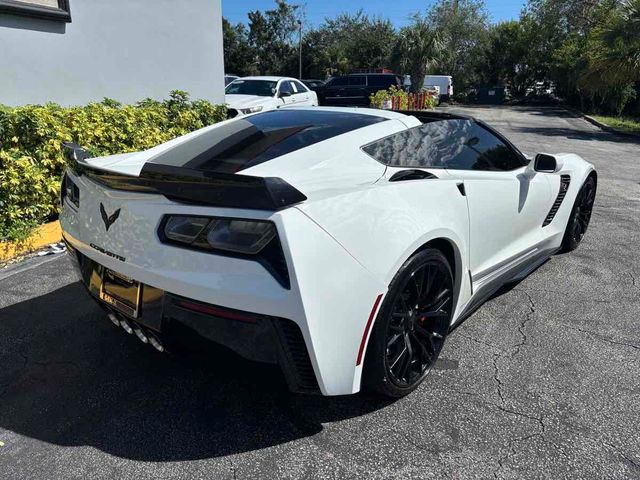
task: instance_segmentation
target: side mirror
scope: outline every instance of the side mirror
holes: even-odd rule
[[[557,161],[555,157],[551,155],[542,153],[538,153],[534,160],[534,169],[536,172],[547,173],[555,173],[558,169],[558,165]]]
[[[532,178],[538,173],[555,173],[559,171],[563,168],[563,161],[552,155],[543,153],[538,153],[533,160],[532,158],[525,170],[525,177]]]
[[[282,91],[278,93],[278,97],[281,98],[287,97],[291,96],[291,93],[286,91]]]

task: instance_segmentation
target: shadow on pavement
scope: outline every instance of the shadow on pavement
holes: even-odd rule
[[[278,368],[246,361],[229,352],[218,349],[186,358],[160,354],[110,324],[101,311],[87,296],[80,283],[74,283],[42,296],[0,310],[0,427],[39,440],[63,446],[89,445],[116,456],[145,461],[171,461],[209,458],[268,447],[317,433],[322,430],[322,423],[360,416],[386,406],[390,402],[366,394],[344,397],[299,396],[290,394]]]
[[[582,131],[574,128],[542,127],[533,126],[529,127],[512,127],[512,130],[520,133],[538,135],[544,137],[564,137],[568,139],[582,141],[604,141],[618,143],[640,143],[636,139],[599,130],[595,131]]]
[[[640,140],[631,136],[604,131],[596,127],[585,130],[569,126],[565,128],[561,128],[556,126],[540,126],[533,125],[525,127],[513,126],[509,127],[512,132],[517,132],[527,134],[539,135],[545,137],[563,137],[574,140],[585,141],[605,141],[619,143],[640,144]],[[543,117],[583,120],[582,116],[560,107],[550,106],[508,106],[486,105],[461,105],[460,107],[456,106],[450,106],[444,111],[450,111],[473,115],[474,110],[482,111],[485,110],[498,110],[502,109],[521,112]],[[586,127],[587,122],[584,120]]]

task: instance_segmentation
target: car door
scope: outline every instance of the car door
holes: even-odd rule
[[[347,77],[341,76],[343,77],[335,77],[328,81],[324,86],[321,98],[324,105],[332,105],[339,104],[341,100],[345,95],[348,80]]]
[[[367,91],[367,77],[364,75],[350,75],[348,78],[348,84],[346,90],[346,95],[344,96],[345,104],[352,105],[369,105],[369,97]]]
[[[289,80],[282,80],[279,85],[277,94],[279,98],[282,103],[281,107],[291,106],[296,104],[295,92],[291,83]]]
[[[553,201],[549,177],[543,174],[531,176],[525,174],[527,160],[518,150],[499,134],[485,125],[469,119],[457,119],[444,122],[447,126],[442,133],[448,140],[445,167],[452,176],[459,179],[468,202],[470,225],[469,269],[474,285],[480,286],[496,278],[505,271],[531,260],[541,251],[544,238],[541,227]]]
[[[307,106],[311,105],[309,92],[307,88],[299,82],[294,80],[290,81],[293,91],[294,89],[294,95],[296,105]]]

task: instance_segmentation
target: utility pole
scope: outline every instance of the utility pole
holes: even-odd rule
[[[300,19],[296,22],[298,23],[299,31],[299,77],[298,77],[301,81],[302,77],[302,23]]]

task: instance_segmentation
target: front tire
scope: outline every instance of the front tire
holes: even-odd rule
[[[416,389],[424,379],[435,363],[444,344],[454,310],[453,291],[453,273],[445,256],[438,249],[428,248],[414,255],[403,265],[392,281],[373,328],[365,360],[364,382],[366,386],[386,396],[398,398],[406,395]]]
[[[596,184],[594,178],[591,176],[586,179],[577,196],[566,227],[561,248],[562,252],[567,252],[575,250],[583,239],[589,225],[596,193]]]

